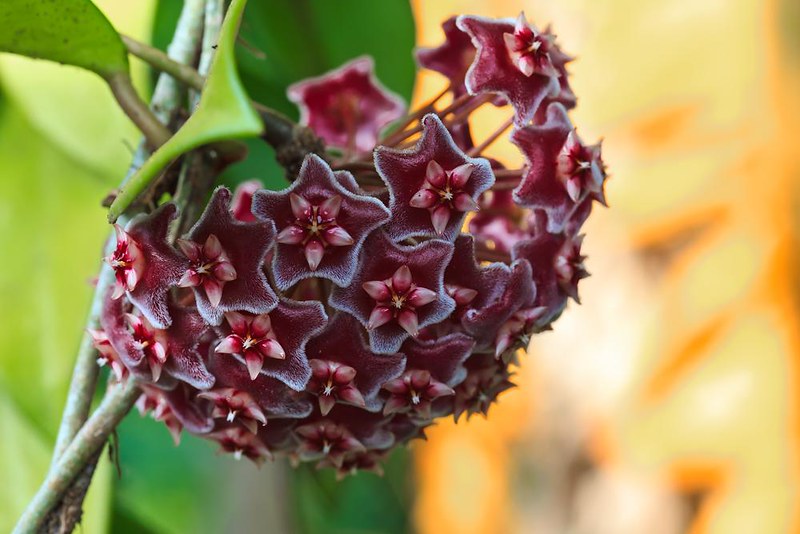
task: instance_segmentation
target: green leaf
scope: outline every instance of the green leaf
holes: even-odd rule
[[[88,0],[60,0],[56,2],[40,0],[4,0],[0,5],[0,50],[40,59],[46,59],[91,70],[106,78],[113,74],[128,71],[127,51],[116,31],[98,8]]]
[[[114,221],[143,189],[164,169],[179,156],[200,146],[218,141],[258,136],[264,128],[261,119],[250,103],[250,99],[240,81],[234,55],[234,46],[238,31],[238,27],[246,0],[233,0],[227,12],[220,31],[217,51],[210,67],[209,74],[196,110],[176,134],[153,154],[122,189],[109,210],[109,220]]]

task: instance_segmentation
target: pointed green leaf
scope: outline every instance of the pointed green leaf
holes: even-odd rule
[[[237,72],[234,48],[239,24],[246,0],[232,0],[219,34],[218,46],[197,110],[174,136],[154,153],[119,193],[109,210],[109,220],[114,221],[146,186],[165,168],[180,155],[205,144],[224,140],[257,136],[262,132],[263,125],[259,116],[252,106]]]
[[[3,0],[0,5],[0,50],[80,67],[96,72],[105,78],[115,73],[128,71],[127,51],[118,34],[100,10],[90,0],[60,0],[56,2],[40,0]]]

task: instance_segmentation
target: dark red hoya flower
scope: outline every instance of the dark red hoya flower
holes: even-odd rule
[[[466,86],[469,93],[474,95],[482,93],[500,93],[514,106],[516,124],[522,126],[530,121],[545,98],[558,95],[560,91],[558,71],[554,69],[549,54],[539,54],[540,48],[549,49],[549,39],[528,25],[521,26],[518,19],[493,19],[462,15],[457,18],[457,27],[468,33],[477,49],[477,56],[466,75]]]
[[[580,252],[583,236],[573,236],[563,233],[555,234],[540,230],[533,238],[519,242],[513,249],[513,257],[528,260],[533,267],[533,278],[537,288],[536,307],[544,307],[547,311],[542,315],[543,322],[548,322],[562,311],[569,296],[579,302],[578,291],[578,282],[589,275],[583,264],[585,257]]]
[[[169,202],[150,214],[137,216],[129,222],[124,231],[115,225],[117,244],[114,252],[105,259],[115,272],[116,281],[112,296],[115,300],[127,292],[129,299],[147,319],[150,323],[159,328],[165,328],[172,323],[167,304],[167,294],[170,287],[176,285],[185,269],[186,261],[166,242],[170,225],[177,215],[177,207]]]
[[[428,114],[422,120],[423,132],[420,140],[413,149],[402,150],[378,147],[375,152],[375,167],[389,188],[392,220],[383,227],[393,240],[400,241],[409,237],[439,237],[452,241],[460,231],[466,213],[477,209],[477,198],[495,182],[489,162],[483,158],[471,158],[457,147],[447,129],[436,115]]]
[[[231,192],[221,186],[214,193],[204,213],[191,230],[187,238],[181,242],[181,248],[185,251],[203,246],[199,257],[204,261],[212,262],[205,275],[200,278],[203,283],[193,287],[199,312],[209,324],[219,325],[225,311],[244,311],[256,314],[267,313],[277,305],[278,299],[268,283],[262,268],[262,263],[275,238],[275,227],[271,221],[261,221],[253,223],[245,223],[237,221],[230,210]],[[211,287],[219,286],[219,293],[214,290],[208,294],[207,280],[212,280]],[[184,280],[188,284],[195,279],[190,275]],[[211,250],[205,251],[211,237],[212,244]]]
[[[287,91],[288,98],[300,108],[301,124],[308,126],[329,145],[351,152],[369,153],[376,146],[381,129],[404,114],[405,108],[404,100],[383,86],[374,75],[374,64],[371,57],[363,56],[321,76],[308,79],[290,86]]]
[[[578,207],[587,197],[605,203],[603,188],[605,177],[600,152],[600,145],[584,146],[578,137],[564,107],[558,103],[553,103],[547,109],[547,118],[543,125],[531,125],[515,130],[510,140],[520,148],[527,160],[527,168],[519,186],[514,191],[514,200],[522,206],[547,210],[550,231],[559,232]]]
[[[215,347],[215,352],[223,354],[240,354],[244,359],[252,380],[258,376],[266,358],[285,359],[286,353],[277,340],[271,324],[270,317],[267,313],[249,317],[237,312],[229,312],[224,316],[232,332]]]
[[[321,413],[326,416],[333,408],[335,402],[342,402],[362,407],[372,412],[378,412],[382,407],[382,401],[377,396],[382,384],[399,376],[405,367],[406,360],[403,354],[388,354],[376,355],[369,348],[364,339],[364,329],[354,317],[345,313],[337,313],[322,332],[308,343],[306,350],[312,369],[312,377],[307,389],[318,397]]]
[[[335,175],[326,162],[316,155],[310,155],[305,158],[298,177],[289,188],[279,192],[261,190],[254,196],[253,211],[260,219],[275,222],[278,229],[277,248],[272,265],[275,282],[279,289],[286,290],[302,279],[313,277],[326,278],[341,286],[347,285],[354,275],[358,254],[368,234],[390,219],[391,213],[378,199],[352,191],[347,185],[346,172]]]
[[[499,394],[516,386],[511,381],[507,365],[493,357],[484,355],[477,355],[468,361],[468,372],[465,380],[455,387],[455,394],[453,398],[454,408],[453,414],[455,421],[459,420],[462,414],[466,413],[467,420],[477,412],[487,416],[490,405],[495,402]]]
[[[274,377],[296,391],[302,391],[311,376],[311,370],[305,354],[305,346],[309,339],[319,333],[328,321],[322,305],[318,302],[300,302],[283,299],[276,308],[269,313],[253,317],[238,313],[227,313],[226,318],[230,332],[214,350],[218,354],[228,357],[237,357],[242,360],[240,364],[246,367],[253,381],[261,374]]]
[[[448,19],[442,23],[442,28],[445,35],[445,42],[436,48],[418,48],[415,52],[418,64],[422,67],[438,72],[447,77],[450,83],[450,88],[456,98],[466,93],[466,88],[464,82],[467,71],[475,58],[476,50],[469,35],[459,29],[456,25],[456,16]]]
[[[431,418],[431,404],[434,400],[447,395],[454,395],[454,390],[445,384],[434,379],[428,370],[411,370],[405,372],[401,377],[388,382],[383,387],[391,394],[384,407],[384,415],[389,415],[395,413],[406,413],[411,412],[413,416],[426,420]]]
[[[221,451],[233,454],[234,458],[238,460],[244,456],[260,466],[267,459],[271,460],[273,457],[271,452],[257,435],[249,431],[247,428],[239,426],[228,426],[207,434],[209,438],[219,443]]]
[[[407,340],[401,348],[407,359],[406,369],[424,370],[431,373],[432,378],[449,386],[460,383],[466,375],[466,369],[462,366],[472,353],[475,343],[474,338],[462,333],[453,333],[436,339],[420,341],[412,339]]]
[[[211,416],[215,418],[224,418],[227,422],[232,423],[237,420],[253,433],[257,433],[258,424],[266,425],[267,421],[265,414],[250,394],[244,391],[229,387],[227,388],[216,388],[212,390],[198,393],[198,398],[206,399],[212,402],[214,407]]]
[[[128,375],[128,370],[125,366],[116,350],[112,346],[107,334],[102,329],[86,329],[92,340],[92,344],[98,353],[97,364],[101,367],[108,365],[111,369],[114,375],[115,379],[119,382],[123,381]]]
[[[529,77],[535,73],[546,76],[558,77],[559,73],[556,69],[550,55],[552,44],[550,36],[545,33],[540,33],[537,29],[530,26],[525,17],[524,13],[520,13],[515,23],[512,33],[507,33],[503,35],[509,56],[520,72]]]
[[[362,256],[357,273],[350,286],[333,288],[329,302],[331,306],[355,316],[368,331],[371,351],[381,354],[396,353],[405,339],[418,333],[419,329],[442,320],[454,310],[455,302],[444,292],[443,281],[444,268],[450,260],[453,249],[452,244],[441,240],[430,240],[415,246],[404,246],[393,243],[381,232],[375,232],[364,247],[371,252]]]
[[[338,467],[342,465],[345,455],[349,453],[358,453],[367,451],[359,440],[355,438],[349,430],[343,426],[327,420],[322,420],[317,422],[307,424],[296,428],[295,432],[302,442],[299,448],[300,458],[305,461],[326,459]]]

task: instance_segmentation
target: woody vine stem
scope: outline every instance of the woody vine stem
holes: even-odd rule
[[[99,367],[96,362],[97,352],[88,331],[96,328],[103,298],[115,279],[112,269],[105,263],[99,273],[88,317],[86,330],[80,344],[50,468],[45,480],[17,523],[14,534],[40,532],[71,532],[81,516],[81,505],[101,450],[118,424],[129,411],[141,392],[135,378],[109,386],[98,408],[89,416],[92,400],[99,374]],[[121,107],[139,128],[145,138],[134,157],[131,168],[122,185],[155,148],[167,141],[172,134],[170,127],[188,89],[198,92],[202,91],[204,80],[202,72],[208,68],[222,19],[223,5],[222,0],[186,0],[167,54],[128,37],[123,38],[130,54],[140,57],[161,73],[158,79],[149,108],[141,104],[127,77],[110,81],[112,92]],[[257,105],[265,124],[265,140],[279,150],[303,133],[292,121],[263,105]],[[134,202],[119,222],[124,223],[140,206]],[[191,64],[202,45],[198,72]]]

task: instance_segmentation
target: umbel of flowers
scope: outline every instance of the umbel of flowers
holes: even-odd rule
[[[300,106],[301,120],[328,144],[325,153],[308,155],[289,188],[271,192],[250,181],[234,193],[219,187],[190,231],[175,241],[168,237],[178,209],[170,202],[117,228],[116,247],[107,259],[117,278],[106,298],[99,330],[93,333],[101,365],[109,364],[117,381],[133,376],[143,385],[139,408],[165,423],[177,442],[182,429],[218,442],[222,450],[259,462],[277,455],[333,467],[342,475],[361,469],[380,471],[380,459],[394,447],[425,435],[424,430],[438,417],[484,414],[500,393],[512,386],[510,366],[533,334],[549,328],[571,299],[578,300],[577,283],[586,276],[580,229],[596,202],[604,203],[603,187],[606,176],[599,145],[584,145],[567,113],[576,103],[565,68],[572,59],[562,52],[550,30],[541,31],[521,17],[501,21],[463,15],[443,23],[445,42],[437,48],[417,50],[418,65],[448,77],[448,90],[418,110],[407,113],[401,100],[375,80],[371,58],[360,58],[328,74],[292,85],[288,96]],[[509,119],[486,139],[473,141],[469,117],[483,105],[508,108]],[[507,131],[528,162],[522,168],[508,169],[485,153],[492,143]]]

